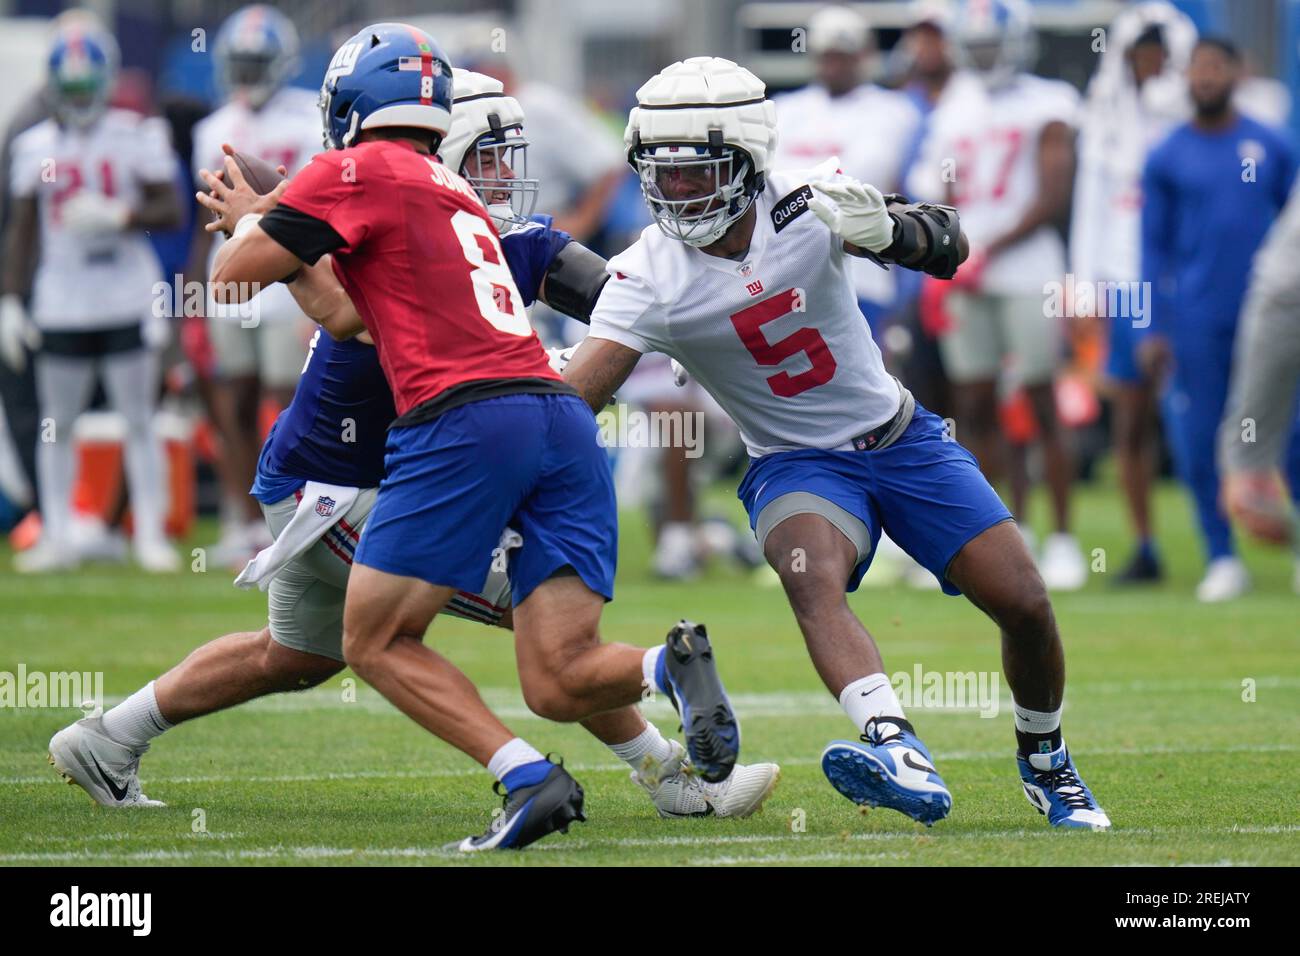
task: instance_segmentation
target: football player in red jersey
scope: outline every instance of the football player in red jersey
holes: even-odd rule
[[[527,317],[490,220],[473,188],[434,157],[448,126],[452,93],[450,64],[429,35],[403,24],[378,24],[362,30],[335,53],[321,90],[327,149],[286,186],[254,201],[232,159],[225,164],[235,190],[208,174],[215,197],[202,197],[233,233],[213,266],[216,297],[241,302],[266,284],[294,277],[330,252],[333,271],[376,345],[399,415],[388,435],[386,477],[355,558],[344,618],[344,653],[348,664],[412,719],[488,767],[506,789],[505,810],[485,834],[461,842],[462,850],[521,847],[581,817],[583,791],[567,773],[503,726],[461,671],[421,642],[429,623],[456,591],[475,588],[502,553],[497,542],[509,527],[524,537],[511,562],[517,657],[524,698],[538,715],[568,722],[640,701],[646,686],[666,692],[682,714],[690,756],[706,780],[726,779],[739,753],[739,732],[702,628],[678,627],[663,647],[644,649],[600,643],[597,624],[604,601],[612,597],[617,530],[612,483],[592,412],[552,370]],[[359,333],[363,326],[338,319],[351,309],[325,310],[316,317],[335,338]]]

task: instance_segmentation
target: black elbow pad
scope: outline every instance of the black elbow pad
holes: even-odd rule
[[[894,221],[894,236],[891,245],[879,253],[879,258],[943,279],[950,279],[955,275],[959,262],[960,219],[956,209],[952,206],[930,203],[909,203],[899,193],[885,196],[887,209]]]
[[[601,289],[610,276],[605,270],[606,259],[575,241],[570,241],[556,256],[546,273],[543,286],[544,300],[550,307],[588,325]]]

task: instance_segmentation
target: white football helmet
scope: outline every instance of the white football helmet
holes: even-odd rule
[[[776,143],[776,106],[766,97],[765,86],[754,74],[730,60],[714,57],[694,57],[669,66],[637,90],[637,105],[631,112],[625,135],[628,161],[638,173],[644,197],[660,229],[670,237],[699,248],[716,242],[747,210],[762,186]]]
[[[1036,38],[1029,9],[1021,0],[963,0],[949,22],[957,60],[961,66],[974,72],[991,88],[1002,86],[1017,74],[1031,67],[1037,55]]]
[[[524,113],[517,100],[505,94],[503,84],[492,77],[458,68],[453,68],[453,100],[451,127],[438,150],[445,164],[463,176],[478,193],[500,233],[505,234],[527,220],[535,208],[540,180],[528,177],[527,155],[528,143],[523,131]]]

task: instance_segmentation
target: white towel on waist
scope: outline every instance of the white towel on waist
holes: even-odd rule
[[[309,481],[303,486],[301,498],[293,516],[271,545],[252,558],[234,581],[236,587],[250,589],[255,586],[264,591],[268,588],[273,577],[287,564],[314,544],[348,512],[360,493],[360,488]]]

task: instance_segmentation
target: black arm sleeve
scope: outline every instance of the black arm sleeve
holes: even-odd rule
[[[543,301],[557,311],[588,324],[601,290],[609,277],[605,270],[606,259],[575,241],[570,241],[555,257],[545,275],[542,285]]]
[[[879,258],[943,279],[951,279],[960,263],[959,243],[961,232],[958,211],[952,206],[929,203],[908,203],[905,197],[898,194],[885,195],[886,206],[894,222],[894,233],[891,245],[879,253]]]
[[[260,227],[273,239],[304,262],[313,265],[324,255],[344,246],[346,241],[326,222],[280,203],[259,221]]]

